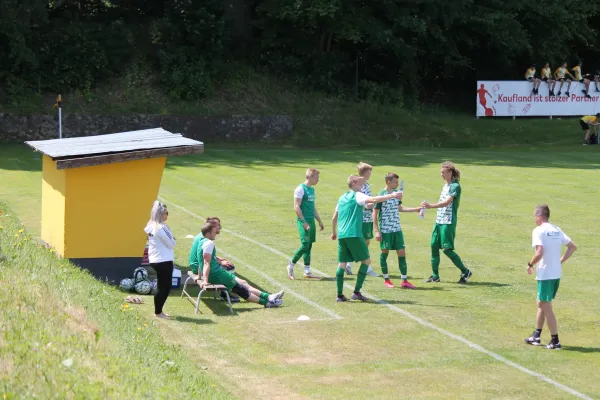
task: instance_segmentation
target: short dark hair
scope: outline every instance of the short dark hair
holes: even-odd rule
[[[390,182],[394,179],[398,179],[400,177],[397,174],[390,172],[386,174],[385,179],[385,183]]]
[[[220,224],[220,219],[217,217],[207,217],[206,220],[207,224],[208,223],[215,221],[219,222]]]
[[[534,214],[535,216],[539,216],[549,219],[550,215],[550,211],[548,205],[544,204],[542,204],[535,207]]]
[[[201,231],[202,235],[205,236],[210,232],[216,227],[215,224],[211,223],[205,223],[202,228]]]

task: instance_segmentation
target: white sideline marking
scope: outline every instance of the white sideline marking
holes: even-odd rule
[[[535,377],[578,398],[586,400],[593,400],[592,398],[569,387],[549,378],[544,375],[524,367],[500,355],[490,351],[464,338],[437,326],[418,317],[407,311],[369,294],[366,292],[362,292],[367,296],[391,310],[405,316],[422,325],[458,341],[472,348],[522,372]],[[273,253],[281,256],[289,261],[289,256],[269,246],[250,238],[230,230],[222,229],[223,231],[257,245]],[[169,202],[175,207],[200,220],[205,220],[205,219],[179,205]],[[312,267],[313,272],[325,277],[329,277],[328,275]],[[354,288],[348,284],[344,284],[345,287],[353,290]],[[159,197],[162,202],[168,202],[166,199]],[[311,301],[311,303],[321,308],[321,306]],[[254,269],[255,272],[262,273]],[[269,280],[271,278],[265,275]]]

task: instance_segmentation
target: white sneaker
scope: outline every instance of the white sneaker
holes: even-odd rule
[[[379,274],[373,270],[371,266],[369,266],[367,271],[366,273],[368,276],[377,277],[379,276]]]
[[[290,262],[287,267],[288,277],[290,280],[294,280],[294,264],[293,264]]]
[[[348,263],[345,268],[347,275],[353,275],[352,268],[351,269],[351,265],[352,264]]]
[[[283,300],[279,299],[275,299],[277,300],[270,301],[263,307],[268,308],[275,308],[279,307],[283,304]]]
[[[284,291],[282,289],[281,291],[273,294],[269,295],[269,301],[273,301],[281,299],[284,295]]]
[[[309,279],[320,279],[320,277],[316,275],[312,274],[313,273],[309,270],[305,270],[303,276],[304,278]]]

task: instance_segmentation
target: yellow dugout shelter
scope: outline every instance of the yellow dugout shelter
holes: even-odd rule
[[[149,218],[152,205],[157,198],[167,156],[201,153],[204,149],[203,143],[167,131],[161,128],[94,136],[26,142],[29,146],[43,154],[41,239],[61,256],[88,270],[97,277],[116,284],[121,279],[132,275],[133,270],[141,264],[146,238],[143,229]]]

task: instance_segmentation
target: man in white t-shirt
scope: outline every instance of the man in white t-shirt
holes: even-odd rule
[[[562,347],[558,338],[557,323],[552,306],[552,301],[557,293],[562,273],[562,265],[573,253],[577,248],[571,239],[558,227],[548,222],[550,214],[549,207],[544,204],[535,207],[534,214],[537,226],[532,232],[532,245],[535,250],[535,255],[528,264],[528,274],[532,275],[534,266],[537,262],[536,278],[538,285],[537,303],[538,305],[536,325],[536,329],[529,338],[524,339],[527,344],[540,345],[540,336],[545,321],[547,322],[551,335],[551,341],[545,348],[550,349],[558,349]],[[561,258],[561,249],[564,244],[568,247],[565,253]]]

